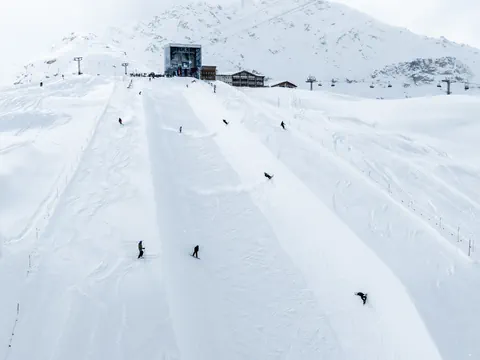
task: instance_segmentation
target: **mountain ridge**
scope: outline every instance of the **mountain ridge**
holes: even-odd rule
[[[92,63],[84,68],[91,73],[112,74],[119,72],[112,70],[123,61],[131,62],[133,71],[146,72],[163,72],[163,46],[169,42],[200,43],[203,48],[203,64],[217,65],[219,72],[243,69],[255,70],[272,78],[289,80],[298,83],[303,82],[309,74],[322,81],[353,79],[358,82],[395,81],[414,83],[411,71],[402,72],[401,68],[408,68],[405,64],[421,59],[430,64],[441,64],[443,59],[452,59],[462,65],[455,73],[459,81],[476,81],[480,73],[480,50],[464,44],[458,44],[443,37],[437,39],[415,34],[409,30],[384,24],[346,5],[317,0],[289,2],[274,0],[261,2],[242,9],[236,5],[225,6],[206,3],[191,3],[187,5],[177,5],[152,17],[151,21],[138,22],[127,28],[112,27],[104,34],[95,37],[91,34],[83,38],[73,34],[65,38],[73,40],[62,43],[64,49],[76,43],[78,53],[87,52],[85,58],[106,56],[105,62],[116,63],[96,69]],[[417,75],[431,83],[448,77],[441,65],[436,70],[428,67]],[[39,65],[40,72],[35,78],[52,76],[51,70]],[[26,71],[17,82],[31,81],[36,76]],[[394,77],[385,73],[385,69],[400,69]],[[74,71],[70,63],[66,71]],[[57,55],[65,51],[57,49]]]

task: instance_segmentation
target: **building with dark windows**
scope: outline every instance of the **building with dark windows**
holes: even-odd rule
[[[200,77],[201,80],[214,81],[216,80],[216,75],[217,69],[216,71],[216,66],[202,66],[201,70]]]
[[[265,81],[264,82],[265,76],[256,74],[243,70],[243,71],[232,73],[226,73],[217,75],[217,80],[222,81],[230,85],[238,87],[264,87]]]
[[[202,67],[202,50],[201,45],[189,44],[175,44],[171,43],[166,45],[164,48],[164,71],[166,76],[194,77],[199,78],[200,74],[200,70]]]

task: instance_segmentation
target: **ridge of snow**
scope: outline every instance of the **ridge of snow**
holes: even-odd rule
[[[362,13],[340,4],[319,0],[297,0],[293,2],[284,0],[258,2],[247,7],[211,5],[207,3],[194,3],[187,5],[176,5],[153,16],[151,21],[138,22],[130,27],[112,28],[100,36],[92,34],[71,34],[63,39],[62,45],[54,48],[53,53],[26,66],[16,83],[39,81],[59,73],[73,73],[76,66],[72,56],[83,56],[84,73],[108,75],[120,74],[115,68],[119,68],[122,62],[130,62],[130,71],[163,73],[163,46],[168,43],[200,43],[203,49],[203,63],[222,69],[240,70],[249,69],[262,73],[269,78],[281,78],[297,84],[303,84],[308,74],[316,76],[317,80],[325,82],[335,79],[340,82],[351,81],[368,85],[373,81],[386,84],[395,80],[413,85],[438,81],[451,73],[460,81],[480,82],[480,50],[452,42],[444,38],[437,39],[418,35],[404,29],[383,24]],[[413,65],[420,62],[429,65],[420,70],[413,69]],[[50,60],[55,60],[55,64],[43,64]],[[452,63],[460,65],[452,71]]]

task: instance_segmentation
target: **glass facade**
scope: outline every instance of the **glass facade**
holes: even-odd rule
[[[200,74],[200,70],[202,66],[201,50],[201,46],[197,45],[180,45],[170,44],[165,47],[164,51],[165,71],[165,75],[170,76],[194,77],[198,78]]]

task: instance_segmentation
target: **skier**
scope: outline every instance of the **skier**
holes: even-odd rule
[[[142,91],[140,91],[139,94],[140,96],[142,93]]]
[[[281,124],[280,124],[283,129],[286,130],[285,125],[285,124],[282,120]]]
[[[192,256],[198,258],[199,245],[197,245],[194,247],[194,251],[192,255]]]
[[[142,257],[143,257],[144,252],[145,248],[143,246],[142,241],[139,241],[138,245],[139,255],[138,254],[138,259]]]
[[[363,303],[363,305],[365,305],[367,300],[367,294],[362,292],[358,292],[356,293],[355,294],[355,295],[360,297],[362,299]]]
[[[216,85],[213,86],[214,92],[215,94],[216,92]]]
[[[225,124],[226,125],[230,124],[224,119],[223,120],[223,121]]]
[[[123,125],[122,119],[120,118],[119,117],[118,121],[120,125]]]
[[[40,82],[40,87],[43,87],[43,82]]]
[[[264,175],[267,179],[271,180],[273,177],[274,176],[269,174],[265,172],[264,171]]]
[[[184,127],[180,126],[179,131],[179,133],[182,133],[182,128]]]

